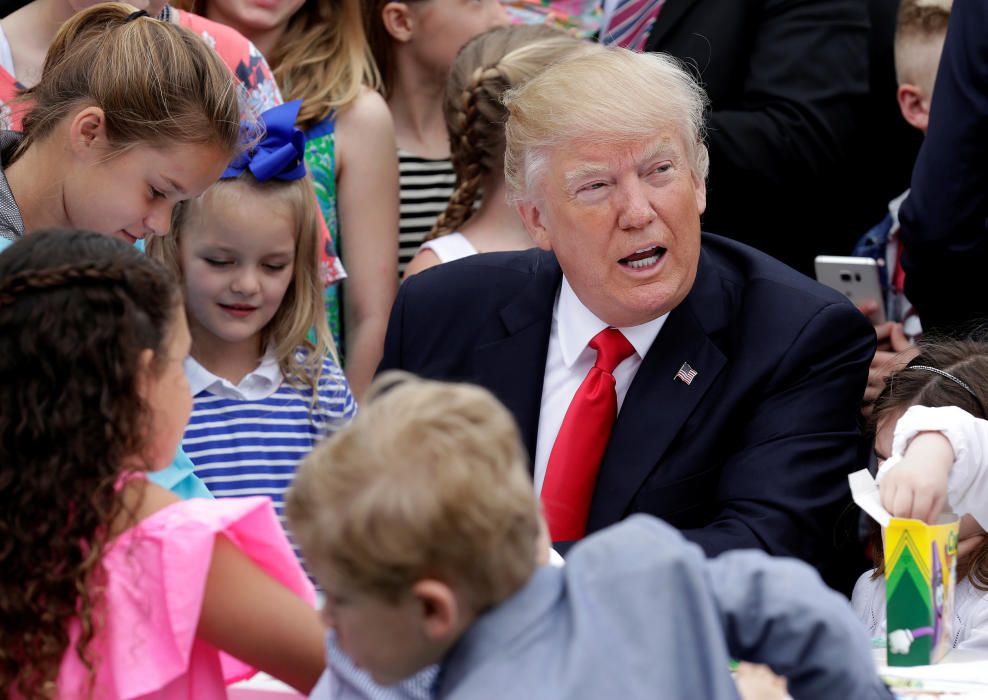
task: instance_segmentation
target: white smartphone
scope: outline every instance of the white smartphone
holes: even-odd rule
[[[872,301],[877,304],[877,310],[868,317],[875,325],[886,321],[884,298],[879,275],[878,265],[874,259],[869,257],[833,256],[816,256],[815,261],[815,273],[818,281],[844,294],[851,302],[860,307],[865,302]]]

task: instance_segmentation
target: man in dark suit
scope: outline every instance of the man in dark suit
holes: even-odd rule
[[[601,51],[551,67],[508,98],[506,180],[523,221],[541,250],[476,256],[415,275],[402,286],[392,314],[381,368],[402,368],[428,377],[477,382],[493,391],[515,415],[530,454],[554,539],[572,540],[640,511],[663,517],[711,554],[735,548],[758,548],[820,564],[829,553],[833,524],[847,497],[846,474],[855,467],[857,412],[875,342],[869,323],[845,299],[747,246],[700,232],[707,158],[702,138],[703,97],[694,80],[666,57],[616,49]],[[602,340],[606,336],[624,348],[620,353]],[[633,98],[635,110],[621,107]]]
[[[924,329],[962,335],[988,320],[988,290],[984,281],[988,264],[988,84],[988,4],[981,0],[955,0],[933,93],[928,130],[913,172],[911,193],[901,208],[900,217],[904,250],[905,292],[921,316]]]
[[[613,0],[615,21],[630,2],[657,13],[650,30],[638,39],[644,51],[669,53],[695,69],[711,101],[707,119],[711,164],[704,229],[748,243],[812,276],[813,257],[818,253],[847,254],[861,232],[882,216],[886,202],[899,191],[883,184],[884,153],[875,151],[875,144],[897,128],[897,114],[889,112],[881,125],[874,123],[869,101],[869,39],[869,13],[867,0]],[[601,33],[602,42],[634,40],[613,21]]]

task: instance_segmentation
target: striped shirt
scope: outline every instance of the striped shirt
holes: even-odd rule
[[[192,415],[182,441],[183,447],[195,466],[196,473],[215,497],[269,496],[284,527],[284,494],[292,482],[296,467],[320,439],[347,423],[356,411],[356,405],[344,375],[331,358],[325,358],[318,386],[318,402],[313,408],[311,389],[294,385],[284,380],[275,358],[270,354],[265,356],[260,366],[236,385],[211,373],[190,357],[186,359],[185,369],[194,395]]]
[[[399,274],[403,273],[405,267],[418,250],[425,237],[431,230],[439,214],[445,210],[453,191],[455,176],[451,161],[447,159],[434,160],[418,157],[399,148],[400,200],[399,245]]]

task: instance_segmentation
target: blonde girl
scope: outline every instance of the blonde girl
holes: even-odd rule
[[[290,485],[296,464],[320,438],[348,420],[356,405],[338,365],[322,306],[322,288],[316,256],[320,240],[317,209],[304,163],[305,136],[293,126],[300,103],[290,102],[261,114],[267,133],[242,161],[231,164],[220,181],[200,197],[177,210],[172,223],[173,236],[151,242],[147,252],[177,272],[182,284],[192,340],[191,353],[185,364],[194,399],[191,420],[182,442],[199,475],[215,496],[263,495],[271,497],[280,515],[283,492]]]
[[[342,288],[342,310],[335,286],[327,290],[327,314],[335,336],[340,339],[348,378],[358,398],[369,384],[381,357],[388,318],[397,287],[398,170],[392,121],[384,100],[376,92],[380,80],[363,32],[358,0],[294,0],[263,6],[244,0],[183,0],[177,4],[235,28],[253,41],[267,58],[286,100],[303,100],[298,126],[306,132],[308,143],[306,160],[313,177],[323,216],[349,275]]]
[[[4,503],[0,532],[0,697],[30,700],[57,698],[116,700],[127,698],[225,700],[226,685],[260,668],[307,693],[322,670],[322,636],[311,589],[266,499],[181,500],[144,477],[168,464],[181,437],[191,402],[182,362],[190,344],[179,288],[165,269],[132,246],[94,232],[51,230],[34,233],[0,253],[0,497]]]
[[[495,29],[475,37],[464,46],[454,62],[447,84],[444,108],[456,179],[455,188],[449,202],[417,254],[405,270],[406,277],[438,264],[480,252],[519,250],[532,247],[533,243],[516,211],[507,201],[503,172],[504,128],[508,113],[501,101],[504,91],[519,86],[552,63],[601,48],[548,27],[519,25]]]
[[[450,160],[450,145],[443,116],[443,98],[448,74],[458,51],[468,40],[485,31],[508,23],[507,15],[499,0],[362,0],[368,38],[382,77],[382,89],[394,120],[399,162],[401,204],[399,266],[401,272],[416,252],[450,197],[455,178]]]

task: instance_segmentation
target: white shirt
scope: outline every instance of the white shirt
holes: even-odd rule
[[[534,463],[534,482],[536,493],[541,491],[550,454],[566,412],[576,392],[596,360],[596,351],[588,347],[589,340],[609,326],[582,304],[564,276],[560,290],[555,301],[545,369]],[[641,325],[619,328],[636,351],[614,369],[618,410],[619,414],[630,385],[644,358],[669,315],[665,315]]]
[[[192,395],[196,396],[201,392],[208,389],[213,395],[233,400],[258,401],[272,396],[282,384],[283,376],[277,359],[273,353],[269,352],[264,355],[259,366],[243,378],[239,384],[235,385],[228,380],[212,373],[190,356],[185,359],[184,367]]]
[[[432,250],[442,263],[448,262],[473,255],[479,252],[462,233],[455,232],[425,242],[421,245],[420,250]]]

